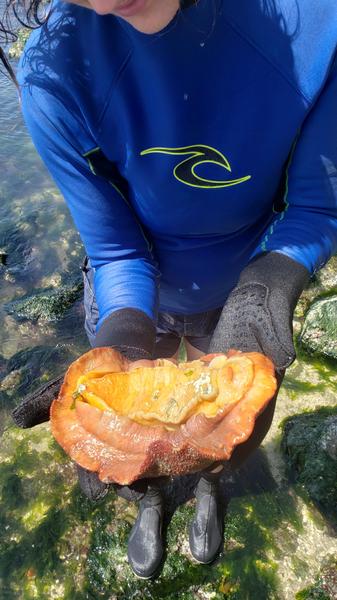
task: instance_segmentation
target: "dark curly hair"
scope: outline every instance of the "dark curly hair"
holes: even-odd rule
[[[20,26],[30,29],[34,29],[41,26],[48,19],[48,10],[46,12],[47,0],[6,0],[3,14],[0,17],[0,71],[11,78],[17,86],[15,74],[3,47],[18,40],[17,30]]]

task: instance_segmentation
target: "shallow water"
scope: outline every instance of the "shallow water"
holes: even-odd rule
[[[10,421],[10,411],[28,391],[60,371],[88,346],[82,328],[83,310],[80,302],[76,302],[59,321],[15,320],[6,309],[8,302],[41,289],[56,287],[78,276],[83,250],[63,201],[36,153],[23,124],[14,85],[0,77],[0,260],[0,320],[0,407],[3,435],[0,448],[1,539],[0,544],[0,599],[78,600],[102,598],[107,599],[174,599],[291,600],[303,588],[313,583],[321,568],[331,556],[337,556],[337,539],[328,522],[301,489],[289,481],[280,449],[280,423],[285,416],[326,405],[335,406],[337,370],[317,362],[297,361],[290,370],[281,392],[273,427],[263,447],[243,471],[223,483],[223,496],[228,505],[224,551],[215,565],[207,567],[193,563],[188,552],[188,523],[192,513],[191,493],[193,480],[185,479],[175,489],[167,490],[167,501],[174,505],[190,500],[178,508],[168,528],[168,554],[162,574],[155,583],[135,580],[126,562],[126,544],[128,533],[136,515],[136,508],[111,494],[101,505],[92,507],[79,491],[73,466],[52,440],[47,424],[30,431],[17,430]]]
[[[19,350],[38,344],[56,344],[73,343],[74,337],[81,336],[80,348],[84,344],[78,311],[82,310],[77,306],[68,316],[62,328],[24,323],[18,324],[6,312],[4,305],[15,298],[30,294],[37,290],[56,286],[74,276],[79,276],[83,250],[79,237],[73,228],[70,216],[61,197],[37,155],[21,117],[18,98],[14,87],[5,77],[1,76],[0,83],[0,162],[1,166],[0,189],[0,252],[4,264],[0,264],[0,340],[1,354],[7,359]]]

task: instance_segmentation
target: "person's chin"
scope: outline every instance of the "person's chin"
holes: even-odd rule
[[[130,0],[130,3],[124,6],[122,10],[116,10],[114,14],[121,17],[125,20],[137,30],[142,33],[147,34],[157,33],[164,29],[171,21],[174,17],[179,9],[180,4],[179,0],[172,0],[166,3],[166,0],[164,0],[165,4],[161,4],[158,0]]]
[[[98,15],[103,16],[111,14],[123,19],[141,33],[150,34],[159,32],[165,28],[174,17],[178,10],[180,4],[179,0],[170,0],[170,2],[162,1],[166,4],[159,3],[159,0],[137,0],[121,1],[117,4],[111,0],[63,0],[66,2],[77,4],[95,11]]]
[[[148,34],[154,34],[159,32],[163,30],[170,21],[167,21],[162,24],[160,23],[149,23],[144,19],[138,18],[140,19],[130,19],[124,18],[125,21],[129,23],[132,27],[141,33]]]

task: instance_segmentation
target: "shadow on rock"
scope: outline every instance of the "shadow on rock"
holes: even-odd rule
[[[293,416],[284,421],[283,428],[282,449],[287,460],[289,477],[291,481],[295,481],[301,484],[333,529],[337,532],[337,406],[330,408],[322,408],[318,410]]]

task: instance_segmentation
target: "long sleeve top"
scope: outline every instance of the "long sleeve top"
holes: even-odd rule
[[[178,13],[160,33],[142,34],[125,21],[112,15],[101,15],[82,7],[55,0],[48,22],[30,35],[18,71],[24,116],[35,145],[66,200],[95,271],[95,288],[101,322],[115,310],[127,307],[140,309],[153,319],[157,309],[189,315],[221,306],[250,258],[261,251],[276,251],[288,255],[314,273],[337,249],[337,13],[335,0],[200,0]]]

